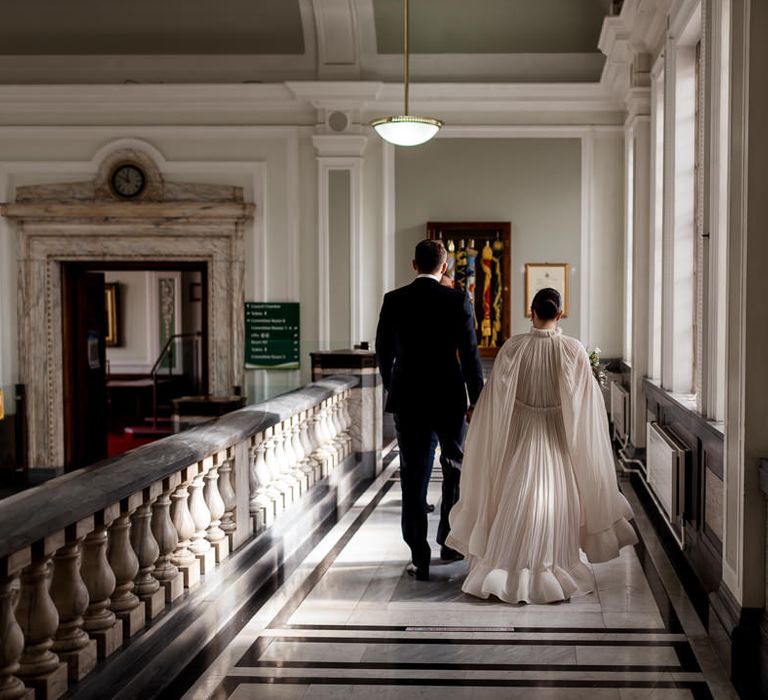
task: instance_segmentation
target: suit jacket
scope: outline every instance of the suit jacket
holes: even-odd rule
[[[429,411],[430,415],[456,415],[467,411],[467,393],[472,406],[476,402],[484,385],[470,301],[465,293],[442,285],[432,278],[420,277],[410,284],[385,294],[381,310],[376,339],[376,352],[383,383],[388,392],[386,411],[399,414]]]

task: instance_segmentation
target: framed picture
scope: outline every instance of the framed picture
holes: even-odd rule
[[[105,343],[107,347],[114,347],[120,345],[119,323],[118,315],[119,311],[119,283],[105,283],[105,301],[107,325],[106,330]]]
[[[568,316],[568,263],[525,263],[525,316],[531,318],[531,304],[536,292],[544,288],[553,288],[560,292],[562,298],[564,319]]]

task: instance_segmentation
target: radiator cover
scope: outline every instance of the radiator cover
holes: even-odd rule
[[[646,449],[647,483],[655,495],[668,521],[674,526],[681,527],[684,508],[686,454],[688,450],[671,432],[654,422],[647,422]]]

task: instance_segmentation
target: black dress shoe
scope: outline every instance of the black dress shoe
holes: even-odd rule
[[[440,554],[441,560],[449,562],[456,561],[464,559],[464,555],[457,551],[445,545],[442,545]]]
[[[421,581],[429,581],[429,567],[418,567],[412,563],[411,563],[406,566],[406,571],[409,575],[414,576],[416,580]]]

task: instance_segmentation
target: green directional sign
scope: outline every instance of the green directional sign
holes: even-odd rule
[[[293,302],[245,302],[245,369],[298,369],[300,365],[300,304]]]

